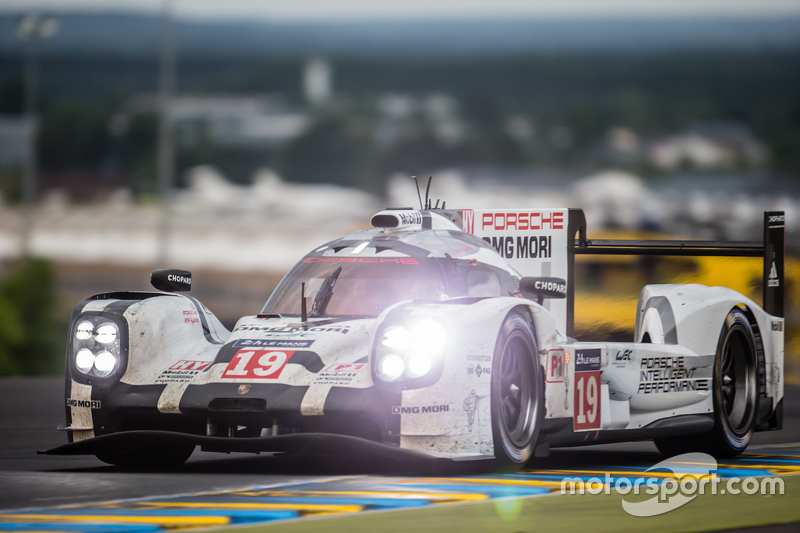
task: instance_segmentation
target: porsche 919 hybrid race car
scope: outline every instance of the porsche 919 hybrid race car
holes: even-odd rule
[[[408,459],[493,459],[509,469],[548,453],[549,447],[652,439],[665,455],[701,450],[722,457],[736,456],[747,447],[754,432],[782,428],[784,213],[765,212],[763,242],[659,241],[589,241],[583,212],[578,209],[457,210],[435,209],[388,209],[373,216],[371,226],[313,249],[285,276],[258,315],[241,317],[231,332],[199,301],[183,293],[192,287],[189,271],[155,270],[150,280],[160,292],[122,292],[96,295],[81,302],[72,313],[66,363],[66,425],[69,443],[44,454],[93,454],[106,463],[127,466],[166,467],[182,464],[199,445],[203,450],[311,454],[365,453]],[[575,254],[764,256],[763,308],[732,289],[691,284],[647,285],[640,291],[633,342],[595,342],[573,339]]]

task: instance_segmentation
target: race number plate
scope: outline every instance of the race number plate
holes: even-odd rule
[[[573,428],[574,432],[601,430],[601,373],[600,369],[601,349],[585,349],[576,351],[575,358],[575,369]]]
[[[287,362],[295,352],[293,351],[257,350],[239,350],[233,357],[221,377],[224,379],[278,379]]]

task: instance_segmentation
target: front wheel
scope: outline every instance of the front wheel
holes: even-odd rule
[[[532,457],[544,413],[544,395],[541,365],[538,362],[537,346],[530,323],[518,313],[514,312],[506,317],[498,337],[493,361],[491,399],[492,422],[495,456],[503,468],[519,469]]]
[[[754,432],[758,407],[757,373],[758,374],[755,334],[744,312],[734,307],[727,316],[721,331],[715,359],[713,382],[713,400],[715,424],[711,432],[703,435],[691,437],[673,437],[655,440],[655,444],[664,455],[672,455],[694,451],[703,451],[719,458],[732,458],[743,452],[750,442]]]

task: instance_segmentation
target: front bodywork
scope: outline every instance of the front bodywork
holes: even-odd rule
[[[493,457],[490,403],[492,361],[497,332],[505,316],[513,309],[526,309],[534,317],[542,348],[554,349],[558,343],[552,317],[532,301],[517,298],[467,299],[439,304],[404,302],[384,311],[378,318],[302,324],[277,318],[243,317],[228,335],[208,311],[186,297],[155,294],[140,300],[89,300],[74,320],[109,307],[126,322],[130,355],[124,373],[116,380],[87,379],[72,368],[67,372],[68,420],[73,442],[118,432],[141,430],[178,430],[197,435],[215,436],[268,437],[292,432],[341,434],[356,436],[434,457],[461,458]],[[432,380],[413,387],[382,383],[374,377],[371,355],[376,333],[384,325],[432,315],[445,324],[449,340],[443,366]],[[184,319],[202,315],[219,335],[206,335],[202,322]],[[172,331],[172,335],[157,335],[154,324],[163,331]],[[185,331],[181,344],[176,331]]]

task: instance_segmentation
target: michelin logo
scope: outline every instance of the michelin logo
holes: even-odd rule
[[[469,430],[470,432],[473,430],[477,409],[479,398],[476,394],[474,390],[472,390],[469,396],[464,400],[463,405],[463,410],[467,412]]]

